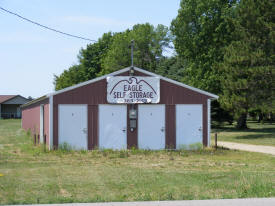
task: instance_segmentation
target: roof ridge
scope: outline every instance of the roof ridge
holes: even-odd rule
[[[22,106],[25,106],[30,105],[36,102],[49,97],[65,92],[84,86],[101,80],[107,78],[107,77],[117,75],[128,71],[132,68],[130,67],[126,67],[126,68],[118,70],[114,72],[107,74],[103,76],[99,77],[89,80],[71,86],[45,95],[33,100],[25,105]],[[190,86],[172,79],[167,78],[149,71],[136,67],[134,67],[134,70],[147,74],[151,76],[158,77],[163,80],[177,85],[194,91],[205,95],[211,97],[211,99],[217,99],[220,97],[216,95],[206,91]]]

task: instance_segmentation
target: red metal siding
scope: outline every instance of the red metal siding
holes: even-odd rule
[[[106,79],[87,85],[65,92],[53,96],[53,102],[55,105],[58,104],[86,104],[90,105],[107,104],[107,90]]]
[[[189,89],[179,86],[163,80],[160,80],[160,104],[172,104],[170,105],[179,104],[201,104],[206,101],[209,97],[205,95],[199,93]]]
[[[132,131],[130,129],[130,122],[129,115],[128,115],[131,108],[131,105],[127,105],[127,148],[130,149],[134,147],[137,148],[138,146],[138,120],[136,124],[137,124],[137,128]],[[136,109],[137,110],[137,114],[138,116],[138,105],[133,105],[134,109]]]
[[[132,131],[130,129],[130,122],[129,115],[129,111],[131,107],[131,105],[127,105],[127,148],[129,149],[134,148],[132,147],[138,148],[138,119],[137,122],[137,128]],[[149,76],[146,74],[142,73],[138,71],[135,71],[134,74],[136,76]],[[128,76],[130,75],[129,71],[116,75],[119,76]],[[138,105],[134,105],[134,107],[137,111],[138,114]]]
[[[207,146],[208,140],[207,136],[208,132],[208,128],[207,107],[207,101],[210,97],[199,93],[189,89],[179,86],[163,80],[160,80],[160,104],[166,104],[166,108],[168,105],[185,104],[202,104],[203,106],[203,143],[206,147]],[[168,130],[166,133],[166,142],[177,144],[174,138],[176,130],[176,128],[174,129],[167,128]],[[169,124],[171,122],[175,122],[176,115],[175,110],[175,109],[168,112],[173,114],[170,114],[166,113],[166,124]]]
[[[44,107],[44,135],[46,135],[46,145],[50,146],[49,145],[49,104],[45,104]]]
[[[49,99],[45,99],[40,101],[26,107],[22,108],[22,128],[25,130],[30,130],[32,135],[37,134],[41,135],[40,134],[40,105],[43,104],[44,104],[44,133],[46,136],[46,144],[49,145]]]
[[[53,141],[53,149],[57,149],[58,147],[58,105],[53,103],[53,139],[52,137]]]
[[[56,148],[58,145],[58,104],[87,104],[89,109],[88,110],[88,148],[91,149],[98,146],[98,104],[107,104],[107,84],[105,79],[68,91],[53,96],[53,144]],[[207,101],[210,97],[194,91],[160,79],[160,104],[166,104],[166,145],[171,148],[175,148],[176,142],[176,121],[175,104],[203,104],[203,144],[207,145],[208,123],[207,112]],[[128,148],[130,148],[137,145],[137,128],[133,133],[129,129],[129,118],[127,118],[128,129],[127,134],[127,140]],[[135,75],[140,76],[148,76],[148,75],[135,71]],[[120,73],[119,76],[129,75],[129,72]],[[127,112],[131,106],[127,105]],[[137,105],[135,105],[136,109]]]
[[[107,104],[107,88],[106,79],[87,85],[81,87],[53,96],[53,121],[54,119],[53,126],[53,144],[56,149],[58,146],[58,104],[87,104],[88,106],[88,149],[94,148],[98,146],[98,108],[98,104]]]
[[[207,107],[207,99],[203,104],[203,118],[202,122],[203,120],[202,126],[203,124],[203,145],[206,146],[207,146],[208,142],[208,119],[207,114],[208,116]]]
[[[34,103],[29,105],[22,108],[22,111],[29,108],[33,108],[41,105],[42,104],[48,104],[49,102],[49,98],[44,98],[46,99],[43,99]]]
[[[89,105],[88,108],[88,148],[89,150],[94,149],[98,146],[98,106],[96,105]]]
[[[27,131],[28,130],[30,130],[32,135],[37,134],[39,134],[40,128],[40,107],[38,106],[35,107],[26,109],[25,108],[22,112],[22,128]]]
[[[165,110],[165,128],[166,142],[165,144],[167,149],[175,149],[176,147],[176,120],[175,109],[175,105],[166,105]]]

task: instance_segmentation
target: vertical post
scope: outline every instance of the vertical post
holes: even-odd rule
[[[207,130],[208,130],[207,135],[208,138],[206,139],[208,139],[207,144],[208,147],[211,147],[211,101],[209,98],[207,101],[207,123],[208,121]]]
[[[215,149],[217,149],[217,133],[215,133]]]
[[[39,140],[39,142],[43,140],[42,138],[44,134],[44,104],[41,104],[40,107],[40,131],[39,131],[41,139]]]
[[[43,143],[44,151],[46,151],[46,135],[43,135]]]
[[[131,40],[131,65],[132,69],[134,65],[133,62],[133,52],[134,44],[134,40]]]
[[[49,137],[48,136],[49,144],[49,150],[52,149],[53,149],[53,120],[54,120],[53,116],[54,112],[53,107],[53,98],[52,94],[49,98],[49,135],[48,133]]]
[[[34,145],[36,145],[36,134],[34,134]]]
[[[134,40],[131,40],[131,67],[129,72],[130,76],[133,76],[134,74],[134,66],[133,59],[134,45]],[[134,104],[131,104],[129,112],[130,112],[130,111],[135,109]],[[131,132],[135,131],[133,130],[135,129],[131,128]],[[129,121],[131,122],[130,118]],[[129,114],[126,115],[129,116]],[[128,123],[127,124],[128,126]]]

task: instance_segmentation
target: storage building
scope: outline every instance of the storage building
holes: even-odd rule
[[[129,67],[104,76],[81,83],[55,92],[44,96],[22,106],[22,126],[25,130],[29,130],[34,134],[44,136],[41,140],[45,139],[49,149],[58,148],[59,145],[67,143],[74,149],[92,149],[97,148],[120,149],[125,149],[135,147],[141,149],[174,149],[187,148],[191,145],[203,144],[205,147],[210,145],[210,103],[212,99],[217,99],[218,96],[147,71],[136,67]]]

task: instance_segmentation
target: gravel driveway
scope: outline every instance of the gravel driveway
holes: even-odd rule
[[[239,143],[230,142],[218,141],[218,146],[220,146],[231,149],[247,151],[252,152],[257,152],[261,153],[270,154],[275,156],[275,147],[273,146],[269,146],[255,145]]]

